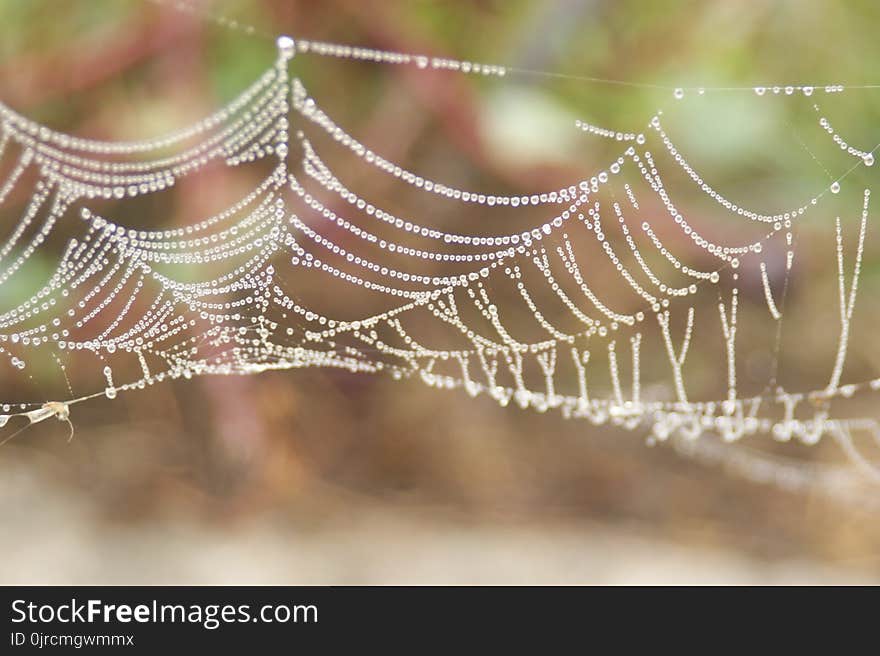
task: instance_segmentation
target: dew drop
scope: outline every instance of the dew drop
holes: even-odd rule
[[[277,47],[284,58],[289,59],[293,57],[295,52],[295,42],[291,37],[284,35],[278,37],[276,43]]]
[[[839,193],[840,189],[840,185],[838,181],[834,181],[830,187],[830,189],[831,193],[835,194]]]
[[[684,90],[681,88],[676,88],[673,93],[674,97],[679,100],[683,98],[684,96]]]
[[[872,166],[874,163],[875,159],[873,154],[871,153],[866,153],[863,158],[863,161],[866,166]]]
[[[758,96],[762,96],[764,95],[766,91],[766,87],[756,87],[755,86],[754,91]]]

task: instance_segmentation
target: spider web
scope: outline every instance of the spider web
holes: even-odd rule
[[[591,143],[607,139],[617,154],[593,174],[534,194],[494,193],[427,177],[388,159],[344,129],[288,68],[294,56],[334,57],[497,79],[536,73],[522,69],[279,37],[277,59],[252,85],[212,115],[176,133],[143,141],[103,142],[59,133],[0,104],[0,206],[20,208],[17,221],[6,227],[0,252],[0,355],[5,372],[31,378],[76,364],[100,372],[93,389],[50,401],[0,403],[0,424],[14,437],[15,417],[30,425],[53,417],[67,421],[77,403],[193,376],[256,374],[270,369],[329,368],[384,375],[537,411],[648,434],[648,443],[671,441],[684,453],[791,487],[817,484],[845,489],[854,484],[850,466],[793,467],[764,452],[724,446],[747,439],[815,445],[825,437],[835,441],[861,474],[878,478],[871,458],[879,427],[856,401],[880,389],[880,377],[849,383],[845,374],[870,223],[871,191],[865,184],[855,196],[840,193],[848,177],[873,166],[876,147],[862,150],[846,142],[824,115],[817,98],[839,96],[844,86],[669,89],[670,105],[629,133],[578,121],[571,129]],[[667,133],[667,116],[713,92],[741,91],[763,102],[798,102],[816,112],[816,134],[849,157],[847,167],[821,187],[780,211],[764,212],[736,203],[711,186]],[[778,377],[789,282],[798,265],[798,223],[838,212],[846,196],[848,212],[836,217],[824,248],[836,264],[836,287],[820,304],[838,315],[834,354],[822,386],[788,390]],[[253,167],[262,179],[226,207],[175,229],[146,229],[126,225],[125,204],[168,190],[215,167]],[[436,208],[474,207],[528,228],[450,233],[432,218]],[[372,179],[399,191],[420,214],[379,206],[369,188],[335,163],[347,159]],[[771,372],[761,384],[743,380],[742,340],[763,342],[774,357]],[[21,273],[55,243],[62,253],[39,289],[19,293]],[[713,376],[692,379],[690,361],[715,362]],[[58,225],[76,222],[77,237],[57,239]],[[338,292],[360,301],[342,309],[331,302]],[[734,230],[701,223],[709,213]],[[801,147],[821,166],[814,152],[798,137]],[[117,201],[107,213],[99,209],[106,200]],[[248,29],[217,16],[228,28]]]

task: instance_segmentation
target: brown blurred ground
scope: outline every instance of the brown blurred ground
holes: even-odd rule
[[[68,446],[62,425],[15,442],[4,451],[2,485],[4,525],[2,579],[7,582],[192,582],[328,583],[493,582],[625,583],[648,582],[818,583],[878,581],[876,516],[809,495],[787,493],[744,481],[680,458],[665,448],[649,448],[629,433],[589,433],[577,424],[418,387],[403,396],[393,381],[370,380],[356,397],[344,380],[316,372],[244,379],[236,394],[240,402],[268,406],[254,432],[222,444],[223,426],[210,425],[186,430],[184,418],[156,419],[156,407],[168,408],[166,393],[156,389],[122,397],[133,420],[86,429]],[[431,407],[430,420],[417,408]]]

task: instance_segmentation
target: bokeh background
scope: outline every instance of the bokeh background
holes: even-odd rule
[[[880,523],[871,505],[842,501],[815,489],[793,492],[758,484],[645,442],[645,436],[571,421],[387,378],[308,370],[174,382],[74,407],[75,440],[58,421],[35,426],[0,448],[0,583],[387,583],[874,582],[880,579]],[[0,98],[14,109],[59,129],[105,139],[141,138],[174,130],[214,111],[273,62],[271,33],[506,64],[514,67],[664,86],[748,86],[778,82],[863,85],[878,81],[880,6],[873,2],[639,2],[598,0],[441,2],[269,1],[189,3],[198,11],[178,11],[172,2],[89,0],[0,0]],[[297,56],[290,67],[343,126],[392,161],[465,186],[528,193],[589,175],[608,153],[608,144],[580,140],[571,125],[578,118],[628,132],[644,124],[657,108],[675,104],[667,88],[592,83],[575,77],[511,76],[499,82]],[[844,171],[848,160],[815,133],[816,114],[805,103],[761,102],[750,93],[711,93],[668,117],[678,143],[724,193],[766,210],[789,205],[827,183],[828,171]],[[826,379],[837,327],[833,252],[810,259],[792,283],[790,333],[778,364],[789,380],[815,387]],[[208,179],[186,179],[157,210],[146,202],[124,215],[130,225],[182,225],[240,182],[214,170]],[[880,247],[869,242],[849,372],[855,381],[875,377],[880,369],[870,328],[879,319]],[[829,114],[853,144],[872,147],[879,142],[880,90],[851,90],[835,98]],[[55,399],[58,372],[23,383],[0,368],[0,398]],[[833,239],[828,214],[807,219],[798,239],[806,254]],[[436,225],[462,230],[480,220],[479,211],[426,207]],[[755,378],[766,376],[768,352],[746,346]],[[706,381],[723,370],[723,360],[696,363]],[[213,15],[256,27],[256,36],[218,24]],[[809,462],[827,455],[822,446],[792,454]],[[373,187],[391,208],[402,202],[390,188]],[[47,252],[43,269],[32,272],[35,287],[58,254]],[[854,175],[855,202],[872,172]],[[4,291],[3,308],[30,285]],[[75,390],[88,376],[73,367],[69,370]],[[858,212],[840,197],[851,228]],[[4,235],[18,214],[0,213]],[[859,402],[862,415],[876,412],[871,398]],[[735,227],[718,223],[714,234],[735,235]],[[745,300],[761,308],[760,286]],[[711,224],[712,212],[700,206],[700,218]]]

